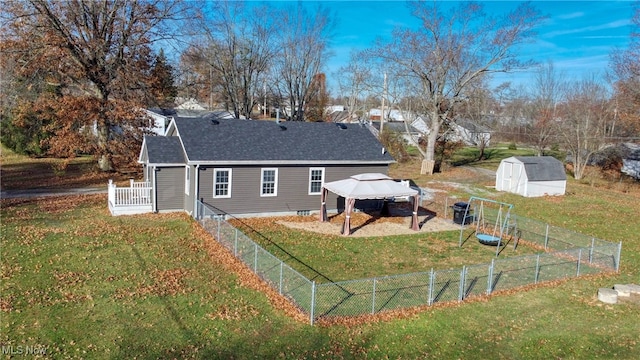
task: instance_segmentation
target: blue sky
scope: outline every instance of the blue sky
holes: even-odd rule
[[[523,45],[518,51],[524,59],[531,59],[543,63],[551,61],[558,72],[563,73],[565,79],[579,79],[589,75],[602,76],[607,71],[610,53],[617,48],[627,48],[630,38],[633,1],[532,1],[533,5],[549,18],[537,28],[538,35],[534,43]],[[417,22],[411,17],[404,1],[361,1],[305,1],[306,5],[314,6],[319,4],[330,9],[336,17],[336,25],[331,48],[334,54],[328,63],[326,71],[331,86],[333,74],[338,68],[347,64],[351,50],[360,50],[371,46],[376,37],[388,38],[395,26],[415,27]],[[481,1],[485,6],[485,12],[492,14],[501,14],[515,8],[519,2],[511,1]],[[495,85],[505,81],[510,81],[516,86],[530,84],[531,72],[502,75],[491,82]]]

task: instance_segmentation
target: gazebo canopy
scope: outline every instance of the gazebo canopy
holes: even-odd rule
[[[336,194],[345,198],[364,199],[383,199],[392,197],[415,196],[419,191],[403,185],[395,181],[388,176],[380,173],[365,173],[363,174],[354,175],[347,179],[326,183],[323,186],[323,187]]]
[[[321,204],[320,221],[326,221],[326,200],[327,192],[330,191],[345,198],[346,202],[346,213],[345,222],[343,226],[343,235],[350,235],[350,216],[354,206],[356,199],[384,199],[392,197],[402,197],[407,196],[412,197],[414,205],[411,227],[414,230],[419,230],[417,219],[418,199],[419,194],[417,190],[410,188],[395,181],[386,175],[379,173],[365,173],[354,175],[347,179],[326,183],[323,186],[321,198]]]

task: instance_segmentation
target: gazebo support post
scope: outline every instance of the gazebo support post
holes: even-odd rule
[[[350,219],[355,203],[355,198],[348,198],[344,200],[346,204],[345,214],[345,218],[343,226],[343,235],[348,236],[346,235],[350,235]]]
[[[321,194],[321,200],[320,219],[318,219],[322,222],[326,222],[327,220],[326,202],[326,198],[328,193],[328,191],[326,188],[322,187]]]

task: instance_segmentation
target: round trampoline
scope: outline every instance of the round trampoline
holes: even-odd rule
[[[477,233],[476,236],[479,242],[484,245],[496,246],[500,245],[501,241],[500,237],[482,233]]]

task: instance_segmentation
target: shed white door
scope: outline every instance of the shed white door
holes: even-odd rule
[[[503,181],[502,188],[508,192],[517,193],[521,189],[520,182],[522,181],[523,165],[518,163],[505,162],[503,165],[503,169],[502,180]]]

